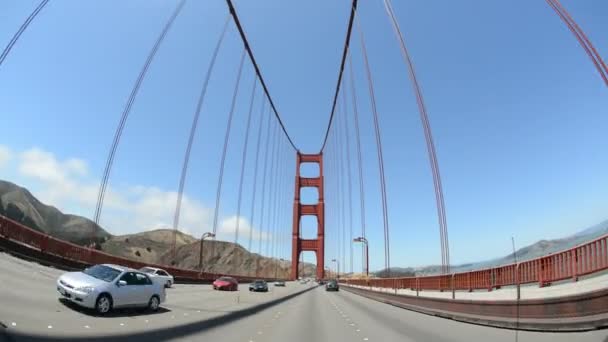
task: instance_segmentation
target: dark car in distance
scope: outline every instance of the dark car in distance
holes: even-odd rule
[[[237,280],[231,277],[221,277],[219,278],[213,282],[213,289],[216,290],[237,291],[238,289],[238,284]]]
[[[266,281],[262,280],[256,280],[250,284],[249,287],[249,291],[258,292],[268,292],[268,286]]]
[[[339,291],[339,285],[337,281],[335,280],[330,280],[326,285],[326,291]]]

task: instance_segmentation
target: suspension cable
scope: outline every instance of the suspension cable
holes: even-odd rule
[[[268,210],[267,214],[268,236],[270,240],[266,245],[266,256],[270,257],[270,249],[272,241],[272,235],[274,231],[274,228],[272,220],[276,209],[276,192],[277,184],[278,162],[280,147],[281,149],[280,137],[277,136],[276,147],[273,151],[271,167],[271,171],[270,172],[271,176],[271,180],[269,188],[269,203]]]
[[[272,134],[268,134],[267,137],[266,146],[268,146],[268,138],[272,136],[271,149],[266,149],[263,175],[262,188],[262,195],[260,215],[260,222],[258,248],[258,252],[261,256],[262,252],[262,242],[264,226],[265,201],[266,197],[266,184],[268,165],[268,158],[269,154],[273,153],[275,145],[276,130],[276,126],[273,126],[272,130]]]
[[[217,235],[217,226],[222,186],[223,184],[223,180],[225,161],[232,124],[233,116],[236,105],[236,101],[238,96],[239,87],[241,79],[244,62],[245,50],[243,49],[240,60],[239,67],[237,74],[237,78],[234,90],[225,133],[219,172],[217,188],[213,222],[213,233]]]
[[[348,185],[347,187],[348,199],[349,233],[349,239],[348,241],[350,257],[350,273],[353,274],[353,219],[352,215],[353,211],[352,198],[352,175],[350,153],[350,140],[349,133],[348,116],[347,97],[346,86],[344,86],[342,94],[343,106],[343,117],[344,131],[346,146],[346,157],[347,181]]]
[[[332,106],[329,119],[322,146],[320,150],[322,152],[325,148],[328,138],[329,133],[332,123],[336,108],[338,96],[340,92],[340,88],[342,81],[343,73],[349,48],[352,29],[353,23],[355,18],[358,0],[352,0],[351,11],[347,28],[347,31],[345,40],[339,72],[337,83],[333,99]]]
[[[237,219],[235,231],[235,244],[238,244],[239,231],[242,196],[244,174],[247,156],[250,128],[253,109],[255,97],[256,88],[257,84],[257,78],[254,78],[254,83],[252,89],[250,104],[247,119],[245,137],[242,154],[241,161],[240,175],[238,192],[237,209],[237,214],[236,212]]]
[[[352,59],[349,53],[349,65],[352,103],[357,145],[358,175],[359,173],[359,189],[361,224],[362,224],[361,231],[361,235],[364,239],[366,236],[365,228],[366,228],[364,189],[362,166],[361,140],[360,135],[359,118],[355,83]],[[362,243],[362,257],[365,252],[365,248]],[[364,264],[363,257],[362,259],[362,268]],[[363,269],[364,273],[367,270]]]
[[[289,134],[288,134],[274,103],[271,97],[268,89],[266,83],[263,78],[248,41],[241,24],[233,4],[231,0],[226,0],[230,12],[237,27],[239,33],[247,51],[250,60],[255,70],[257,76],[263,88],[269,103],[278,122],[285,136],[288,140],[294,151],[299,151]]]
[[[594,64],[600,75],[608,87],[608,68],[602,59],[600,55],[594,46],[566,9],[561,4],[559,0],[546,0],[546,1],[560,17],[574,35]]]
[[[385,176],[380,129],[378,115],[372,77],[363,32],[359,21],[357,21],[357,26],[359,31],[362,51],[368,84],[369,93],[372,110],[377,151],[378,163],[379,168],[380,182],[383,216],[384,235],[385,255],[385,265],[389,278],[391,274],[390,265],[390,245],[389,228],[387,202]]]
[[[165,25],[148,55],[146,60],[133,87],[121,116],[118,126],[116,130],[106,163],[98,193],[96,208],[94,216],[94,221],[98,226],[106,190],[113,162],[118,145],[126,122],[136,97],[143,81],[146,75],[150,65],[169,30],[185,4],[186,0],[182,0],[177,5],[173,13]],[[97,232],[97,225],[93,230],[93,240]]]
[[[192,148],[198,125],[199,119],[209,83],[217,58],[218,54],[226,33],[230,19],[227,15],[219,38],[214,49],[205,77],[203,85],[200,92],[192,122],[189,136],[181,171],[176,204],[173,222],[173,232],[172,254],[173,262],[175,262],[175,257],[177,233],[181,212],[181,207],[187,174]]]
[[[450,273],[449,248],[447,222],[445,210],[445,203],[443,195],[442,185],[435,147],[426,107],[416,75],[412,60],[405,43],[402,32],[396,19],[390,0],[384,0],[385,8],[399,43],[404,60],[408,67],[409,74],[416,97],[419,110],[420,116],[424,131],[430,165],[432,170],[436,201],[442,249],[442,273]]]
[[[22,34],[27,28],[33,20],[38,14],[47,4],[50,0],[42,0],[34,10],[22,24],[18,30],[13,36],[5,48],[0,56],[0,67]]]
[[[329,129],[331,128],[331,124],[334,118],[334,115],[336,111],[336,106],[338,102],[338,94],[340,94],[340,87],[342,84],[342,75],[344,72],[344,66],[346,63],[346,57],[348,54],[348,48],[350,44],[350,36],[353,29],[353,23],[355,19],[355,14],[357,11],[357,0],[353,0],[350,10],[350,16],[348,19],[348,26],[346,30],[346,38],[344,41],[344,49],[342,49],[342,60],[340,63],[340,70],[338,73],[338,81],[336,84],[336,90],[334,93],[334,98],[331,107],[331,111],[329,115],[329,120],[327,124],[327,128],[325,131],[325,138],[323,138],[323,145],[321,145],[321,153],[325,148],[326,143],[327,145],[327,138],[329,135]]]
[[[269,144],[269,140],[271,136],[271,123],[270,114],[271,108],[269,107],[268,119],[267,121],[266,138],[264,152],[264,166],[262,176],[262,197],[260,209],[260,222],[258,230],[258,257],[256,262],[255,273],[257,278],[259,271],[259,265],[262,255],[261,251],[262,249],[262,242],[264,214],[265,197],[266,181],[268,161],[268,156],[270,153]],[[276,134],[276,130],[273,129],[272,132]]]
[[[255,215],[255,209],[257,190],[258,169],[260,148],[262,137],[262,133],[265,110],[266,100],[265,98],[262,102],[262,105],[259,122],[257,139],[254,170],[253,183],[252,185],[253,189],[250,214],[251,224],[249,235],[248,251],[253,252],[252,248],[253,230]],[[267,119],[268,124],[270,123],[270,117],[268,114],[268,121]],[[269,131],[268,133],[269,125],[268,126],[266,136],[269,136]],[[267,144],[265,148],[267,149]]]

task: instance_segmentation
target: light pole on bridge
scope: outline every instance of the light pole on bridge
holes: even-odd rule
[[[369,260],[368,249],[369,251],[368,240],[364,237],[358,237],[354,239],[353,242],[360,242],[364,243],[365,247],[365,271],[366,277],[369,277]]]
[[[203,271],[203,252],[204,240],[207,238],[215,238],[216,234],[211,232],[206,232],[202,235],[200,243],[199,268],[199,269],[202,274]]]

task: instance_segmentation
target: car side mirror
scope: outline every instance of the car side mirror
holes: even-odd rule
[[[123,280],[119,280],[117,283],[117,286],[121,287],[122,286],[126,286],[127,284],[127,282]]]

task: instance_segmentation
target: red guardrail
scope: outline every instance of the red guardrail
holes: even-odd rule
[[[484,289],[489,291],[502,286],[532,283],[538,283],[540,287],[549,285],[553,282],[568,279],[577,280],[581,276],[608,269],[608,234],[591,241],[577,246],[570,249],[514,264],[510,264],[492,268],[452,274],[416,277],[357,279],[342,279],[342,283],[361,286],[396,289],[427,290],[443,291],[448,290],[475,290]]]
[[[27,245],[38,250],[43,253],[61,257],[62,258],[90,265],[108,263],[120,265],[137,269],[146,266],[161,268],[166,270],[175,277],[185,279],[202,281],[203,280],[215,280],[220,274],[201,272],[194,270],[184,269],[161,265],[150,264],[116,256],[94,249],[81,246],[59,239],[53,237],[30,228],[12,220],[0,215],[0,237],[1,237]],[[234,275],[232,276],[240,281],[250,281],[256,279],[254,277]]]

